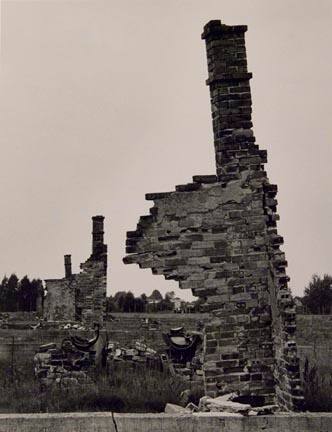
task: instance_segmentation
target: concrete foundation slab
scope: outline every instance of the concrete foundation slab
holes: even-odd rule
[[[187,414],[113,414],[109,412],[101,412],[97,413],[68,413],[46,414],[0,414],[0,432],[134,432],[255,432],[259,431],[270,432],[328,432],[332,430],[332,413],[304,413],[300,414],[288,413],[271,416],[247,417],[240,417],[230,414],[209,413]]]

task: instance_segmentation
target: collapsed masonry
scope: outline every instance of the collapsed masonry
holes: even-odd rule
[[[136,231],[128,231],[125,263],[137,263],[142,268],[151,268],[152,272],[179,281],[180,288],[191,288],[193,294],[205,300],[205,309],[211,311],[211,320],[205,328],[204,355],[205,384],[206,394],[214,397],[234,390],[244,397],[254,397],[257,403],[266,404],[277,403],[281,409],[296,410],[301,409],[303,398],[300,385],[299,364],[294,336],[295,328],[295,309],[288,285],[285,255],[280,249],[283,239],[277,232],[277,186],[269,183],[264,167],[268,155],[255,144],[251,118],[252,106],[249,81],[253,74],[248,73],[244,35],[247,26],[227,26],[218,21],[210,21],[204,28],[202,37],[206,42],[209,77],[207,83],[210,87],[217,175],[193,176],[193,183],[177,186],[174,192],[147,194],[145,199],[155,201],[149,216],[141,216]]]
[[[64,255],[65,273],[65,277],[61,279],[49,279],[45,280],[47,294],[44,301],[44,316],[47,320],[58,321],[69,321],[78,320],[88,325],[96,322],[102,324],[105,312],[107,273],[107,245],[104,244],[104,216],[94,216],[92,219],[93,223],[92,238],[92,253],[88,260],[80,265],[81,272],[77,274],[72,274],[71,259],[71,255]]]

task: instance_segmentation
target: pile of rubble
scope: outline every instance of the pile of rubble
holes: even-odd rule
[[[59,348],[53,343],[40,346],[38,351],[34,358],[34,368],[35,376],[43,387],[48,387],[51,385],[67,386],[80,384],[85,385],[92,383],[86,372],[89,367],[94,364],[93,352],[84,353],[78,350],[71,350],[67,351],[61,348]]]
[[[204,379],[203,378],[203,372],[202,365],[203,367],[202,353],[198,353],[191,361],[186,362],[185,364],[181,363],[176,363],[165,354],[166,360],[167,366],[172,375],[176,375],[180,376],[183,380],[198,383],[203,383]]]
[[[239,397],[236,393],[227,394],[214,398],[203,396],[200,400],[198,406],[191,402],[185,407],[178,405],[168,403],[165,408],[165,413],[191,414],[197,412],[218,412],[226,415],[239,416],[237,417],[246,416],[270,415],[279,410],[278,405],[253,406],[248,403],[242,403],[235,400]]]
[[[67,324],[62,324],[59,328],[61,329],[68,330],[72,329],[73,330],[85,331],[86,329],[86,327],[84,325],[75,323],[65,323]]]
[[[137,364],[141,364],[146,365],[152,367],[160,368],[162,363],[162,358],[160,354],[156,351],[148,347],[145,343],[140,341],[136,341],[134,347],[126,348],[122,347],[117,343],[109,342],[107,348],[107,362],[110,367],[113,362],[126,362],[133,365]]]
[[[189,333],[185,332],[183,328],[170,330],[164,337],[168,348],[162,352],[150,348],[142,339],[135,342],[132,346],[124,347],[118,343],[106,341],[102,345],[103,365],[112,370],[115,363],[125,362],[126,366],[135,368],[140,365],[162,371],[167,371],[185,381],[203,383],[203,373],[202,368],[203,360],[202,355],[201,338],[199,332]],[[79,324],[65,323],[61,326],[65,330],[76,330],[63,340],[60,347],[53,343],[40,346],[34,358],[34,365],[35,375],[43,386],[48,386],[54,384],[66,385],[73,384],[87,384],[89,380],[87,372],[95,363],[95,356],[94,345],[99,337],[88,340],[74,334],[79,330],[86,330]],[[151,325],[151,322],[145,322],[146,325]]]
[[[34,370],[36,378],[39,380],[41,385],[47,387],[54,384],[62,386],[77,385],[87,385],[92,382],[87,373],[88,369],[95,365],[96,355],[95,346],[99,337],[99,325],[95,326],[95,336],[90,340],[79,336],[73,335],[64,338],[59,348],[54,342],[40,346],[38,351],[34,357]]]
[[[193,382],[203,382],[203,372],[202,368],[203,362],[202,344],[201,333],[197,332],[187,332],[182,328],[170,329],[168,333],[162,334],[166,344],[166,350],[159,352],[151,348],[142,340],[136,341],[134,345],[130,347],[121,347],[119,343],[109,342],[107,348],[107,363],[110,368],[113,362],[126,362],[134,366],[140,364],[157,369],[168,371],[173,375],[180,376],[183,380]],[[157,323],[150,320],[143,323],[143,325],[150,326]]]

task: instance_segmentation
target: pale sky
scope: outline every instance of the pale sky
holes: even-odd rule
[[[105,214],[105,240],[109,248],[109,268],[108,291],[131,290],[135,295],[158,289],[164,293],[177,287],[177,283],[152,275],[151,271],[123,265],[126,231],[135,229],[139,216],[147,213],[152,203],[144,200],[145,193],[173,190],[175,185],[190,182],[192,175],[215,173],[212,133],[205,47],[200,35],[204,24],[211,19],[220,19],[228,25],[245,24],[250,28],[246,34],[248,62],[248,70],[253,73],[252,88],[254,131],[260,148],[268,151],[267,171],[271,182],[279,184],[279,233],[284,236],[290,286],[295,295],[300,295],[312,274],[332,273],[332,195],[331,191],[332,141],[332,57],[332,0],[168,0],[12,1],[1,2],[0,125],[1,158],[0,177],[0,276],[14,272],[44,279],[64,276],[63,255],[71,252],[74,272],[89,255],[91,248],[91,215]],[[178,290],[183,297],[190,297],[188,292]]]

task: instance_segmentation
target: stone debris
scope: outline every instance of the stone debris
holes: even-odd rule
[[[86,327],[84,325],[76,323],[75,324],[71,323],[65,323],[67,324],[62,324],[60,327],[60,329],[68,330],[72,329],[75,330],[85,331],[86,329]]]
[[[170,414],[189,414],[192,412],[191,409],[182,407],[182,406],[170,403],[167,403],[164,412]]]
[[[47,387],[51,385],[58,385],[67,387],[71,385],[88,385],[93,383],[87,373],[90,368],[95,365],[96,353],[93,346],[97,343],[99,336],[99,327],[98,325],[94,338],[90,340],[77,336],[69,336],[63,339],[60,347],[53,343],[41,345],[34,357],[34,372],[41,385]]]
[[[198,406],[197,406],[191,402],[183,408],[183,406],[167,404],[165,408],[165,413],[198,413],[222,413],[226,416],[249,416],[270,415],[280,410],[277,405],[270,405],[255,407],[247,403],[241,403],[234,400],[239,396],[235,393],[230,393],[214,398],[206,396],[201,397]],[[185,405],[185,401],[181,400],[181,404]]]
[[[94,364],[93,354],[79,352],[78,350],[74,352],[67,352],[59,348],[54,344],[48,344],[50,347],[41,346],[38,353],[34,356],[34,372],[36,377],[42,386],[48,387],[52,385],[58,385],[66,387],[70,385],[87,385],[93,383],[87,374],[88,368]]]
[[[109,341],[106,349],[108,366],[111,366],[113,362],[126,362],[130,365],[139,364],[143,364],[147,366],[170,372],[173,375],[179,376],[182,380],[199,383],[203,383],[203,376],[202,363],[203,365],[201,342],[201,334],[197,332],[185,332],[182,327],[179,334],[180,329],[176,329],[176,333],[177,343],[180,338],[184,345],[167,345],[165,352],[157,351],[151,348],[142,340],[135,341],[133,345],[128,347],[124,347],[117,343]],[[193,337],[195,337],[195,344],[186,351],[185,343]],[[174,334],[174,330],[170,330],[169,334]]]
[[[238,393],[230,393],[215,398],[211,398],[207,396],[203,396],[200,400],[198,408],[198,412],[219,412],[237,414],[244,416],[271,415],[280,410],[280,408],[276,405],[253,406],[248,403],[242,403],[235,401],[238,397]]]
[[[136,364],[142,364],[146,365],[150,367],[161,368],[162,366],[162,362],[160,354],[156,351],[150,348],[144,343],[140,341],[136,341],[134,347],[122,347],[117,343],[109,342],[107,346],[107,362],[110,367],[113,362],[126,362],[131,365]]]
[[[234,397],[234,394],[229,394],[221,396],[215,398],[211,398],[207,396],[202,397],[200,400],[199,407],[200,411],[207,412],[221,412],[238,413],[243,415],[247,415],[252,408],[250,404],[244,404],[232,401],[232,397]]]

